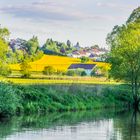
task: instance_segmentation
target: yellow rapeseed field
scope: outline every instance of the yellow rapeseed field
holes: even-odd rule
[[[48,66],[52,66],[53,67],[57,70],[64,71],[66,71],[71,64],[76,63],[81,63],[81,60],[76,58],[65,57],[61,56],[46,55],[45,54],[42,58],[36,61],[32,62],[30,62],[31,70],[31,71],[35,71],[40,72],[44,70],[44,67]],[[93,64],[97,64],[97,66],[104,67],[106,68],[104,69],[108,69],[109,68],[109,64],[101,62],[92,62],[91,60],[87,63]],[[10,67],[14,72],[14,70],[19,71],[20,69],[20,64],[14,64],[10,65]]]

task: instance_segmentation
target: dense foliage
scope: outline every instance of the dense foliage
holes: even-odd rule
[[[65,55],[72,52],[74,50],[75,50],[77,49],[73,46],[72,45],[70,41],[68,39],[67,44],[55,41],[54,41],[51,39],[47,39],[46,43],[45,43],[41,49],[41,51],[42,49],[44,53],[47,54],[63,55]]]
[[[135,9],[134,10],[130,16],[127,21],[127,23],[138,22],[140,23],[140,7],[139,7]]]
[[[139,21],[140,9],[138,8],[139,9],[135,9],[126,23],[127,24],[125,24],[121,26],[115,26],[115,27],[112,32],[108,35],[107,41],[111,48],[111,50],[109,58],[109,62],[111,63],[111,67],[110,74],[113,78],[118,79],[125,80],[125,81],[130,83],[132,87],[132,91],[134,100],[134,106],[137,108],[140,100],[139,92],[140,74],[140,23],[137,21]]]
[[[10,74],[11,71],[10,70],[8,66],[6,58],[7,58],[8,48],[7,38],[9,37],[9,31],[5,28],[0,28],[0,75],[4,75],[5,76],[9,74]]]
[[[52,75],[56,74],[56,69],[55,68],[51,66],[48,66],[44,68],[43,74],[48,75]]]
[[[81,63],[85,63],[89,61],[90,59],[87,57],[83,56],[82,58],[81,56]]]
[[[112,107],[118,106],[123,107],[127,106],[130,102],[131,100],[129,94],[129,88],[124,86],[117,86],[107,87],[84,85],[52,85],[40,85],[20,86],[8,84],[0,83],[0,113],[2,116],[13,115],[17,113],[25,113],[29,114],[36,113],[43,113],[61,111],[67,111],[86,110],[99,108]]]
[[[31,65],[30,67],[29,60],[26,58],[24,59],[23,60],[20,64],[21,72],[23,78],[29,78],[31,74],[31,70],[30,72],[31,68]]]
[[[17,94],[16,93],[16,89],[14,89],[14,87],[12,85],[8,84],[0,83],[0,116],[7,116],[16,114],[18,108],[19,102],[19,98]]]
[[[71,76],[86,76],[87,75],[84,69],[79,69],[75,70],[68,70],[66,74],[66,75]]]

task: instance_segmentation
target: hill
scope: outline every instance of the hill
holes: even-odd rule
[[[81,60],[80,59],[67,57],[62,56],[46,55],[42,55],[44,56],[40,59],[36,61],[30,63],[31,67],[31,71],[43,71],[45,66],[53,66],[55,69],[63,71],[66,71],[71,64],[74,63],[81,63]],[[103,66],[104,68],[108,68],[109,65],[107,63],[99,62],[94,62],[90,60],[88,63],[93,64],[97,64],[99,66]],[[20,65],[18,64],[14,64],[10,65],[10,67],[14,72],[15,70],[18,71],[20,70]]]

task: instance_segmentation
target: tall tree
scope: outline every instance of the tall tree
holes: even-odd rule
[[[8,49],[8,45],[7,40],[9,36],[10,33],[9,32],[7,28],[0,28],[0,75],[4,75],[4,76],[9,74],[10,72],[9,68],[8,67],[6,57],[7,57]]]
[[[39,48],[39,44],[37,36],[36,38],[34,35],[32,39],[31,37],[31,39],[27,41],[26,45],[28,53],[31,55],[35,54]]]
[[[72,47],[72,44],[70,40],[67,40],[67,45],[69,48]]]
[[[136,22],[131,22],[133,23],[127,23],[127,24],[120,27],[119,26],[115,26],[118,28],[114,28],[111,34],[108,35],[107,41],[111,47],[110,58],[109,58],[111,65],[110,75],[116,79],[119,79],[124,80],[129,83],[131,83],[133,99],[133,104],[135,108],[138,108],[139,103],[140,99],[139,93],[140,77],[140,24]]]

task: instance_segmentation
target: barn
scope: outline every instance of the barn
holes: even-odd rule
[[[71,64],[68,69],[69,70],[75,70],[80,69],[84,69],[87,75],[91,75],[92,70],[97,66],[94,64]]]

